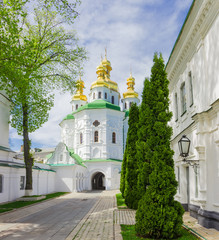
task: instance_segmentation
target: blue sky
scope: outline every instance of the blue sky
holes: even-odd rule
[[[99,0],[82,0],[81,4],[78,8],[79,16],[75,21],[74,25],[70,26],[71,29],[75,29],[80,40],[80,45],[84,46],[87,50],[89,59],[85,62],[84,67],[83,79],[85,83],[85,94],[88,96],[91,83],[96,80],[96,67],[100,64],[101,53],[104,57],[105,47],[107,47],[107,56],[111,63],[113,69],[111,73],[111,79],[117,82],[122,96],[122,93],[126,91],[126,80],[130,74],[130,66],[132,70],[132,74],[135,78],[136,84],[135,88],[141,97],[144,78],[149,76],[154,52],[162,52],[165,61],[166,63],[193,0],[111,0],[107,1]],[[55,147],[60,140],[60,129],[59,124],[64,117],[71,112],[71,94],[60,94],[56,93],[54,108],[50,112],[49,121],[34,133],[30,135],[32,142],[32,147]],[[10,129],[10,145],[13,150],[19,150],[22,143],[22,137],[17,135],[15,129]]]

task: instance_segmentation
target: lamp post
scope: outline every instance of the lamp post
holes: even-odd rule
[[[180,156],[183,157],[183,161],[187,163],[193,167],[193,168],[197,169],[197,167],[199,164],[199,160],[189,160],[185,158],[189,156],[190,143],[191,143],[190,139],[187,138],[184,134],[178,142],[179,149],[180,153]]]

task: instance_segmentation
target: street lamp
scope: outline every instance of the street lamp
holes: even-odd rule
[[[190,145],[191,142],[190,139],[187,138],[184,134],[178,142],[179,149],[180,153],[180,156],[183,157],[183,161],[187,163],[193,167],[197,167],[199,164],[199,160],[189,160],[185,158],[188,157],[189,153]]]
[[[180,156],[181,156],[185,159],[189,154],[190,145],[191,141],[185,136],[187,135],[183,135],[179,141],[178,142],[180,152]]]

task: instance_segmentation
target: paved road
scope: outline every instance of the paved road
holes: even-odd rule
[[[57,240],[61,240],[66,238],[78,224],[81,220],[95,205],[98,201],[102,193],[100,192],[90,192],[86,193],[72,193],[53,200],[48,201],[29,207],[22,209],[17,210],[0,216],[0,239],[9,240],[14,240],[12,239],[21,240],[50,240],[48,239]]]

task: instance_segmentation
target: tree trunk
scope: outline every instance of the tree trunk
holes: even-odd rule
[[[28,132],[28,107],[26,103],[24,103],[23,106],[23,135],[24,153],[24,158],[26,169],[26,185],[25,189],[28,190],[32,190],[32,172],[33,158],[31,158],[30,151],[30,142]]]

